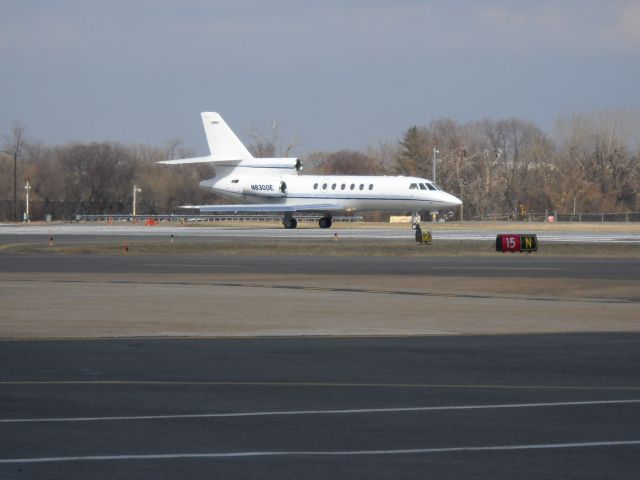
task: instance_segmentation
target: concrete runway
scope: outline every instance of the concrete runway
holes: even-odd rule
[[[143,479],[198,478],[422,478],[561,479],[594,478],[637,479],[640,473],[640,334],[576,334],[552,335],[379,338],[194,339],[59,341],[0,341],[0,479],[135,478]]]
[[[0,238],[5,237],[5,241],[29,242],[46,240],[51,235],[68,243],[104,241],[104,236],[112,239],[135,238],[159,238],[173,235],[178,238],[213,238],[316,239],[327,238],[338,232],[342,238],[386,240],[413,239],[413,232],[408,225],[391,228],[377,228],[373,227],[359,228],[347,223],[336,223],[331,229],[309,228],[301,228],[289,230],[275,226],[267,228],[251,228],[232,226],[200,227],[196,226],[182,227],[177,224],[166,224],[156,227],[146,227],[142,225],[116,224],[110,225],[94,224],[8,225],[0,225]],[[562,230],[562,225],[550,231],[546,229],[546,224],[522,222],[516,225],[518,231],[536,234],[541,242],[589,243],[617,243],[640,244],[640,230],[635,228],[635,224],[613,224],[610,230],[602,230],[602,224],[596,224],[592,230],[586,228],[578,231]],[[495,240],[496,233],[506,233],[504,229],[510,230],[514,228],[514,224],[497,225],[495,231],[487,231],[480,228],[483,224],[470,224],[469,228],[448,229],[444,224],[431,225],[425,222],[423,228],[432,228],[433,240],[473,240],[480,241]],[[620,226],[631,225],[628,231],[619,231]],[[567,224],[573,226],[582,224]]]

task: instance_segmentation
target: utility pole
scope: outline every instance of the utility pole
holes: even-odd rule
[[[13,212],[13,222],[17,221],[17,155],[18,153],[16,148],[13,153],[14,159],[14,189]]]
[[[32,187],[30,185],[28,179],[24,188],[25,188],[26,192],[26,209],[25,216],[24,220],[28,222],[30,221],[29,199],[29,193]]]
[[[133,189],[133,200],[132,213],[135,221],[136,211],[136,194],[142,192],[142,189],[138,188],[137,185],[134,184]]]
[[[439,152],[439,151],[435,145],[433,148],[432,170],[432,181],[435,185],[436,181],[436,156]]]

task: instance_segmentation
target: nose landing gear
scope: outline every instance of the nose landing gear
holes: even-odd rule
[[[410,220],[411,226],[413,230],[416,230],[416,228],[419,228],[419,223],[421,219],[421,218],[418,212],[413,212],[412,216]]]

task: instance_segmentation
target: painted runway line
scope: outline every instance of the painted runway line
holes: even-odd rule
[[[126,386],[130,385],[149,386],[200,386],[223,387],[269,387],[298,388],[302,387],[317,388],[374,388],[397,389],[401,388],[416,389],[466,389],[511,390],[606,391],[640,391],[640,385],[528,385],[472,384],[384,383],[356,383],[334,382],[296,382],[224,381],[150,380],[119,380],[14,380],[0,381],[0,386],[45,385],[55,386],[64,385],[90,386],[97,385],[103,385]],[[1,340],[11,342],[57,342],[64,341],[77,342],[79,339],[27,339]],[[112,341],[108,338],[96,338],[92,337],[79,341],[94,342]],[[159,341],[181,339],[185,337],[159,337],[152,340]],[[127,340],[136,339],[150,340],[144,337],[128,337]],[[192,340],[206,340],[207,338],[196,337],[198,338],[187,337]],[[260,340],[256,337],[243,337],[243,339],[255,339]]]
[[[369,414],[404,413],[416,412],[445,411],[491,410],[500,409],[543,408],[581,406],[596,406],[634,404],[640,404],[640,399],[624,399],[622,400],[606,400],[584,401],[505,404],[475,405],[431,406],[384,408],[342,409],[332,410],[304,410],[249,412],[223,413],[179,414],[157,415],[122,416],[96,417],[22,418],[8,419],[0,419],[0,424],[21,423],[52,423],[75,422],[124,421],[147,420],[186,419],[256,417],[283,416],[324,415]]]
[[[640,440],[606,441],[538,444],[483,446],[475,446],[430,448],[374,450],[332,451],[258,451],[236,452],[186,453],[119,455],[100,455],[26,458],[14,458],[0,459],[0,464],[25,464],[63,462],[142,460],[200,459],[217,459],[251,457],[284,456],[363,456],[433,454],[467,452],[515,451],[524,450],[569,449],[607,447],[640,446]]]

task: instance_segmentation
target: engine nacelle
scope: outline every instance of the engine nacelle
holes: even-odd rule
[[[269,179],[265,177],[243,180],[242,193],[247,195],[260,196],[272,198],[282,197],[286,196],[287,190],[287,186],[285,182],[277,178]]]
[[[255,170],[264,170],[265,173],[272,172],[276,169],[280,172],[297,175],[303,168],[301,161],[297,158],[255,158],[248,160],[244,160],[238,164],[238,167],[249,167]]]

